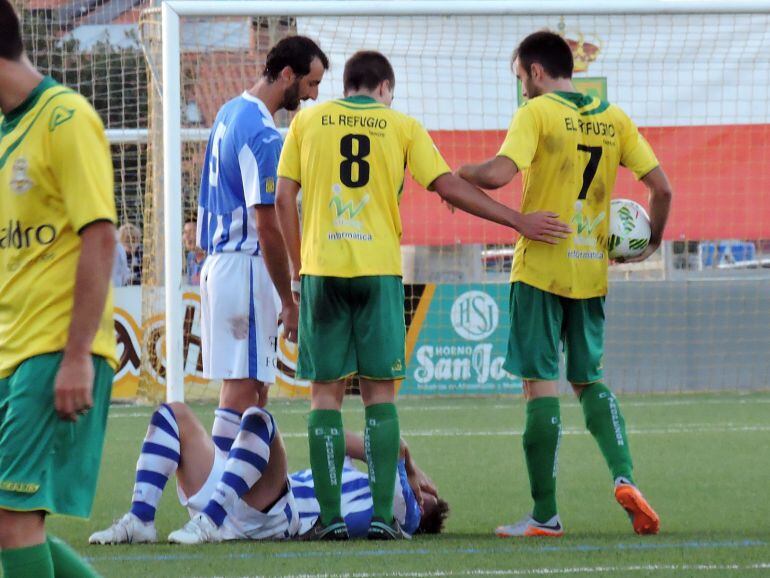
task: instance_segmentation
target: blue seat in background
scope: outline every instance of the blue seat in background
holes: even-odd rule
[[[703,267],[715,267],[723,263],[737,263],[754,260],[756,259],[756,246],[753,242],[733,241],[724,241],[714,242],[708,241],[699,243],[699,252]]]

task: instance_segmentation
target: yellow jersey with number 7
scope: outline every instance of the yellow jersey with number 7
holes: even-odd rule
[[[511,281],[520,281],[547,292],[570,298],[582,299],[605,295],[607,290],[609,206],[619,166],[626,166],[639,180],[659,165],[651,148],[630,119],[620,108],[594,97],[572,92],[552,92],[529,100],[516,113],[498,155],[511,159],[523,174],[522,213],[549,211],[559,214],[559,219],[571,227],[572,235],[554,245],[522,238],[516,243]]]
[[[438,176],[451,172],[426,130],[415,119],[389,108],[369,97],[357,96],[323,103],[301,111],[292,121],[282,150],[278,168],[278,176],[291,179],[302,186],[302,275],[345,277],[380,275],[402,275],[400,244],[402,229],[399,204],[407,168],[418,183],[427,189]]]

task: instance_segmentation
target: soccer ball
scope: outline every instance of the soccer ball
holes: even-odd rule
[[[626,199],[617,199],[610,202],[610,227],[608,243],[609,259],[613,259],[635,257],[643,253],[649,243],[651,234],[649,218],[643,207],[636,202]]]

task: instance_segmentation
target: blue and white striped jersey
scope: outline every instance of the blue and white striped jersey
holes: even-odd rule
[[[367,474],[356,469],[349,458],[346,458],[342,475],[342,493],[341,510],[351,538],[366,537],[373,512],[373,503]],[[312,526],[320,514],[320,508],[315,496],[312,471],[308,469],[291,474],[289,478],[301,524],[300,534],[307,532]],[[406,532],[413,535],[419,525],[421,515],[419,505],[408,483],[404,462],[400,461],[398,467],[398,473],[394,498],[394,515]]]
[[[277,167],[282,145],[282,139],[267,108],[262,101],[245,92],[222,106],[217,115],[206,150],[198,207],[197,244],[208,253],[241,253],[258,256],[260,249],[254,206],[274,204]]]

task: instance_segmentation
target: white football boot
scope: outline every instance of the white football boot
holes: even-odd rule
[[[145,523],[133,514],[129,512],[121,518],[117,520],[107,529],[93,533],[89,538],[89,544],[122,544],[153,543],[157,542],[157,532],[153,522]]]
[[[172,543],[188,545],[193,545],[205,543],[214,543],[221,542],[223,538],[219,528],[206,515],[199,513],[188,522],[184,527],[169,534],[167,542]]]

